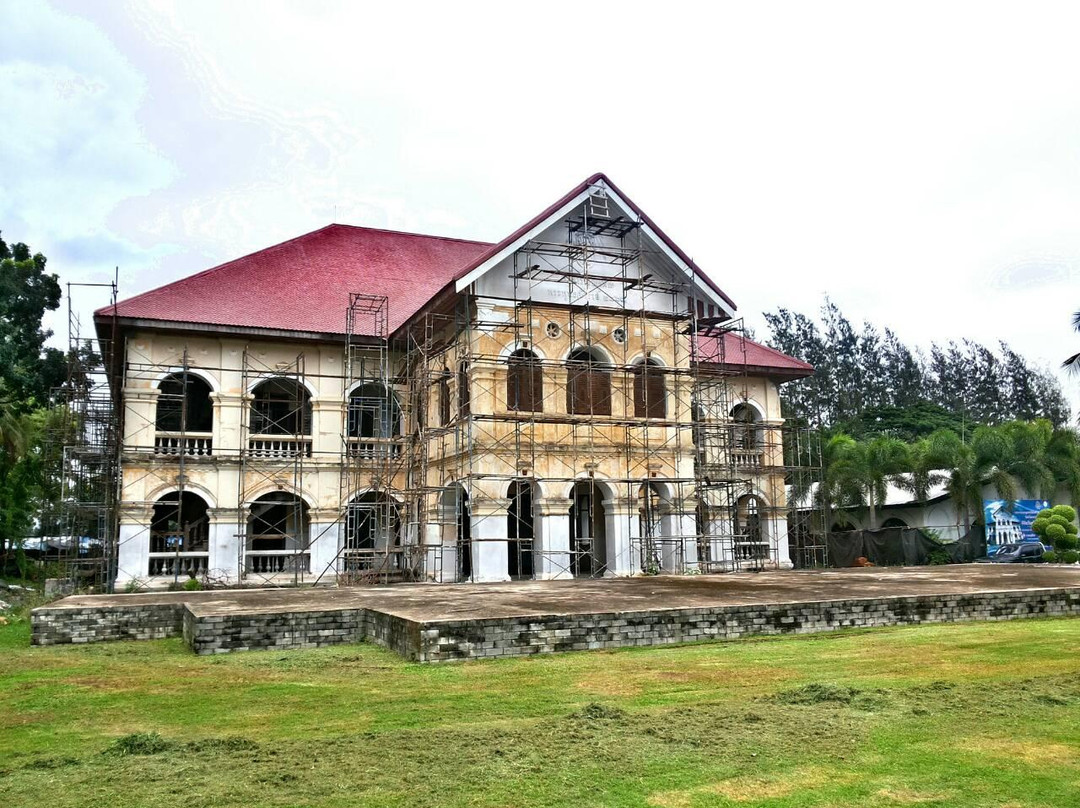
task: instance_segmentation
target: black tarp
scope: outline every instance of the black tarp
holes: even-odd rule
[[[928,564],[933,551],[944,550],[951,563],[965,563],[985,555],[985,544],[982,527],[976,527],[958,541],[946,543],[937,541],[917,528],[884,528],[876,530],[866,530],[835,532],[828,534],[827,539],[829,564],[834,567],[853,567],[857,559],[863,557],[876,566],[911,566]]]

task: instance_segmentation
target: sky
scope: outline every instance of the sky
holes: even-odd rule
[[[851,319],[890,327],[913,346],[966,338],[991,344],[1004,339],[1037,364],[1053,368],[1080,346],[1069,319],[1080,306],[1080,7],[1073,3],[1013,2],[533,3],[183,2],[41,2],[6,0],[0,4],[0,109],[0,231],[44,253],[62,282],[109,282],[117,266],[123,298],[334,222],[497,241],[596,170],[606,172],[731,296],[758,337],[767,333],[760,313],[784,307],[812,314],[828,294]],[[107,299],[102,291],[82,289],[72,299],[83,320]],[[1075,408],[1080,402],[1080,378],[1061,377]],[[66,341],[66,310],[49,320],[60,342]]]

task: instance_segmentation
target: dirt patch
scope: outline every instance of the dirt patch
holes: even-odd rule
[[[834,774],[815,767],[806,767],[787,772],[770,775],[737,777],[684,790],[661,792],[649,796],[649,803],[663,808],[689,808],[698,796],[717,796],[736,802],[747,802],[783,798],[801,790],[816,789],[828,784],[836,784],[842,781]]]

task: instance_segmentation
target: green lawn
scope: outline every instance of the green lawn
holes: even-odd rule
[[[26,622],[0,628],[0,806],[411,806],[891,806],[1080,806],[1080,620],[1030,620],[1007,623],[960,624],[436,666],[414,665],[369,644],[306,652],[257,652],[207,658],[190,656],[179,640],[30,649]],[[132,733],[159,733],[159,738],[121,740]],[[131,747],[155,754],[120,754]]]

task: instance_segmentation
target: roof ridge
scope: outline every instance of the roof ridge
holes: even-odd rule
[[[325,229],[331,227],[341,227],[360,230],[421,238],[435,239],[443,241],[452,241],[489,246],[495,242],[481,240],[421,233],[416,232],[374,227],[337,222],[333,222],[320,229]]]
[[[265,253],[315,235],[333,228],[344,228],[412,237],[479,245],[480,246],[490,246],[490,242],[409,232],[332,222],[316,229],[228,260],[224,262],[191,275],[188,275],[121,300],[117,300],[117,305],[130,303],[144,298],[149,295],[160,292],[180,284],[189,282],[226,268],[238,262],[243,261],[261,253]],[[114,304],[109,304],[94,311],[94,315],[107,313],[112,310]]]

